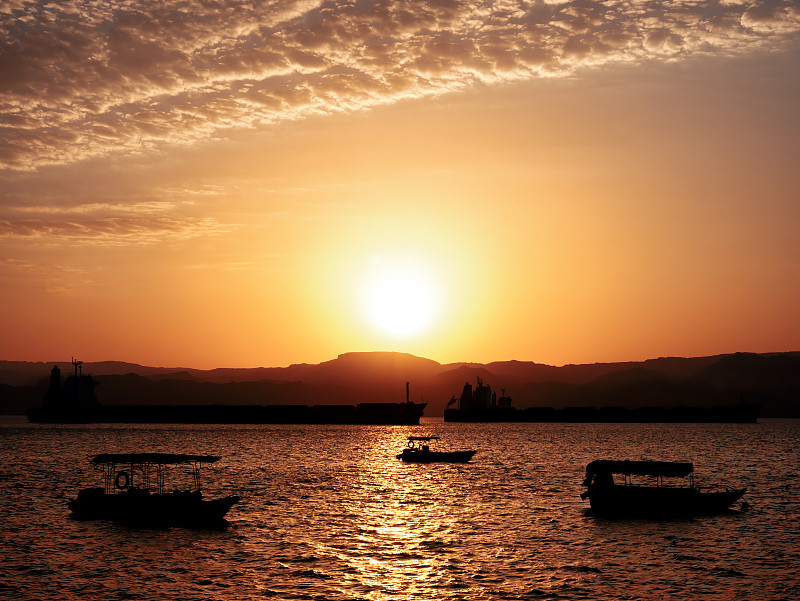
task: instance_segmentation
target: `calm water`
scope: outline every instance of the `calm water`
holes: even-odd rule
[[[420,427],[318,426],[34,426],[13,417],[0,422],[0,599],[326,599],[661,599],[675,596],[706,599],[791,599],[800,595],[800,421],[778,421],[745,425],[451,424],[425,419]],[[218,454],[224,459],[203,473],[207,495],[240,494],[244,500],[229,513],[231,526],[225,531],[136,530],[101,521],[79,522],[69,518],[66,503],[82,487],[96,484],[98,475],[86,460],[92,453],[142,450]],[[590,517],[579,496],[585,463],[596,458],[693,460],[701,478],[746,485],[750,512],[672,521],[613,521]],[[408,434],[439,433],[450,448],[477,448],[479,454],[467,465],[406,465],[395,459]]]

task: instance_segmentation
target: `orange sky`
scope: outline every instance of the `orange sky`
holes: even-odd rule
[[[0,360],[113,360],[195,368],[272,366],[325,361],[347,351],[396,350],[445,362],[517,359],[556,364],[645,359],[657,356],[800,350],[800,202],[797,163],[800,153],[800,7],[792,1],[620,2],[296,1],[261,8],[246,2],[62,2],[39,9],[22,0],[0,3],[0,304]]]

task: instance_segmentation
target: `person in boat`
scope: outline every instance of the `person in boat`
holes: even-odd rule
[[[600,471],[588,474],[583,483],[584,486],[590,489],[581,494],[581,499],[584,500],[590,496],[590,490],[605,489],[610,488],[614,486],[614,481],[613,474],[609,471]]]
[[[614,485],[613,473],[606,471],[600,471],[593,474],[588,475],[583,483],[583,486],[588,486],[592,485],[595,487],[609,487]]]

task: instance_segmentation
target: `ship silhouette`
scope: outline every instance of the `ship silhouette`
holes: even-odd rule
[[[254,405],[218,404],[103,405],[97,399],[95,392],[96,382],[92,377],[81,373],[82,362],[73,359],[74,373],[61,382],[61,372],[57,365],[52,367],[49,384],[42,406],[26,410],[28,420],[33,423],[191,423],[214,424],[333,424],[374,425],[418,425],[427,403],[414,403],[409,400],[409,383],[406,381],[406,402],[363,402],[355,404],[323,404],[313,405],[279,404]]]
[[[624,407],[614,407],[572,406],[559,409],[552,407],[530,407],[519,410],[512,406],[512,400],[503,389],[500,397],[478,376],[476,388],[466,381],[459,399],[451,397],[444,412],[444,422],[567,422],[596,423],[756,423],[760,409],[757,405],[742,403],[734,405],[707,407],[681,406],[666,408],[657,406],[632,408]]]

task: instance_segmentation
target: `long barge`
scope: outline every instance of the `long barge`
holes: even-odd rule
[[[155,423],[220,424],[343,424],[386,425],[418,425],[426,403],[360,403],[355,405],[149,405],[136,406],[132,405],[108,405],[85,408],[61,409],[32,408],[27,411],[28,420],[33,423]]]
[[[42,406],[27,409],[27,419],[33,423],[171,423],[194,424],[342,424],[365,425],[418,425],[427,403],[414,403],[409,400],[408,382],[406,385],[406,402],[366,402],[355,404],[323,404],[311,405],[289,404],[251,405],[223,404],[141,405],[105,405],[98,402],[94,392],[96,384],[91,375],[81,375],[80,370],[81,361],[72,361],[76,371],[65,379],[62,387],[59,367],[55,366],[51,372],[49,387]]]

